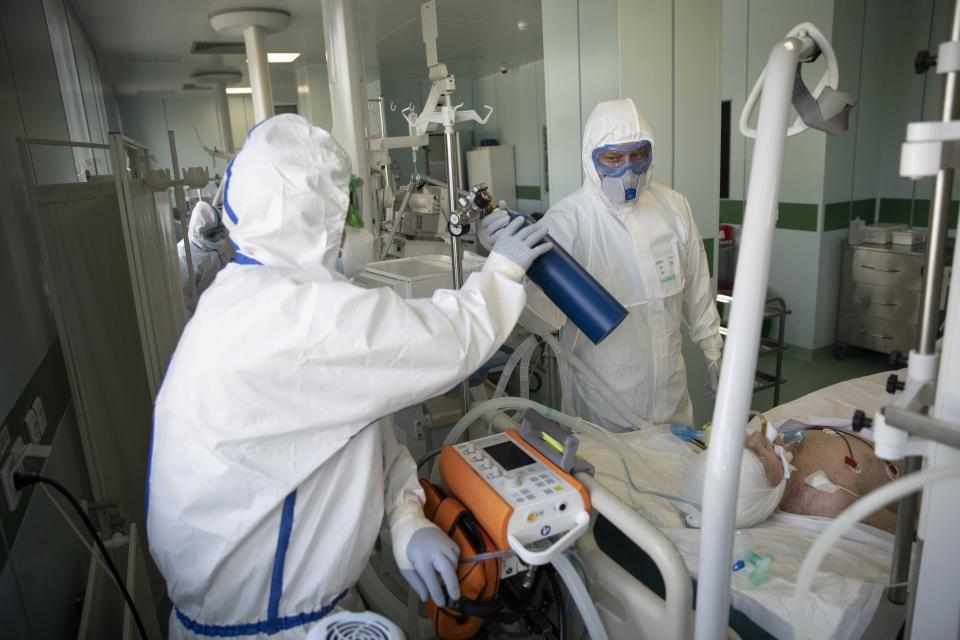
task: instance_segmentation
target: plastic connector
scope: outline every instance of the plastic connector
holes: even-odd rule
[[[748,560],[749,580],[753,586],[758,587],[765,583],[769,575],[769,573],[774,561],[774,557],[770,554],[765,554],[761,556],[753,551],[748,554]]]

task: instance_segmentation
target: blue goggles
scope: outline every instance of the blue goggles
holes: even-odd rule
[[[628,170],[640,176],[648,170],[652,162],[652,147],[648,140],[634,143],[606,145],[595,148],[592,152],[592,160],[595,168],[603,177],[622,177]]]

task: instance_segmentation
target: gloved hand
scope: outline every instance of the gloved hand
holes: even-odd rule
[[[459,582],[456,574],[460,551],[458,545],[437,527],[431,523],[413,533],[403,552],[413,569],[404,569],[401,565],[401,574],[424,602],[429,595],[435,604],[442,607],[446,605],[446,598],[440,583],[441,579],[451,600],[458,600],[460,596]]]
[[[548,232],[547,228],[539,223],[526,223],[525,219],[517,217],[494,233],[491,237],[493,244],[491,252],[499,254],[513,262],[525,271],[529,269],[533,261],[553,248],[553,244],[548,242],[542,242]]]
[[[707,359],[707,371],[708,375],[707,392],[710,397],[715,397],[718,389],[719,380],[721,368],[721,360],[719,359],[713,360]]]
[[[507,225],[510,221],[508,212],[502,207],[495,210],[481,219],[478,225],[478,229],[477,238],[480,243],[488,252],[492,250],[493,244],[493,235]]]

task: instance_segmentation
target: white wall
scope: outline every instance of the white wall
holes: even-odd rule
[[[0,419],[5,421],[49,353],[57,347],[57,332],[42,274],[35,225],[25,199],[24,179],[16,144],[17,136],[63,140],[70,138],[42,4],[38,2],[0,2],[0,162],[4,168],[0,182],[0,295],[5,313],[0,314]],[[33,639],[76,636],[78,617],[74,598],[83,590],[89,556],[43,496],[35,492],[20,515],[24,516],[15,540],[10,537],[16,529],[4,503],[0,508],[0,626],[3,637]],[[42,471],[69,486],[81,500],[91,500],[82,451],[71,412],[56,429],[52,452]],[[40,175],[47,181],[76,182],[73,158],[70,153],[49,148],[34,155]],[[19,425],[7,424],[2,428],[19,430]]]
[[[212,93],[203,91],[200,95],[151,96],[147,95],[131,96],[120,96],[118,102],[125,134],[147,146],[155,168],[171,168],[172,164],[167,131],[174,130],[180,168],[197,166],[206,167],[212,179],[216,174],[225,175],[226,160],[212,156],[203,150],[193,127],[199,131],[200,138],[205,146],[223,150],[224,143],[220,136],[218,117]],[[234,145],[237,149],[241,148],[247,132],[253,124],[252,102],[248,95],[230,95],[228,99]]]
[[[332,130],[332,109],[326,65],[312,64],[305,64],[296,69],[296,81],[299,113],[316,125],[328,131]]]
[[[543,0],[542,5],[544,60],[545,104],[548,139],[549,202],[555,203],[581,186],[581,145],[583,125],[595,105],[602,100],[614,99],[620,96],[620,62],[619,2],[615,0]],[[654,34],[644,28],[644,40]]]
[[[537,187],[540,192],[540,199],[517,199],[518,210],[525,213],[544,212],[549,205],[544,158],[545,120],[543,62],[539,61],[511,69],[506,74],[496,73],[473,81],[474,106],[482,116],[486,111],[484,104],[494,108],[493,114],[486,124],[474,126],[473,143],[477,147],[483,139],[494,138],[501,144],[513,145],[517,187]]]
[[[811,349],[819,346],[817,336],[818,305],[822,298],[829,298],[835,310],[835,293],[822,293],[820,286],[830,278],[838,279],[836,272],[822,274],[821,249],[822,210],[827,134],[810,131],[787,140],[779,202],[809,204],[815,207],[808,222],[813,226],[812,230],[779,228],[775,231],[769,282],[770,294],[784,297],[792,313],[787,322],[786,339],[789,343]],[[801,3],[784,0],[757,2],[730,0],[723,3],[723,37],[721,71],[721,96],[731,100],[731,152],[730,199],[745,200],[752,158],[753,141],[745,138],[739,131],[739,119],[746,97],[766,63],[773,46],[795,25],[804,21],[813,22],[829,37],[833,27],[833,0],[817,0]],[[803,75],[808,87],[814,87],[825,65],[821,63],[804,66]],[[750,121],[756,123],[756,111]]]

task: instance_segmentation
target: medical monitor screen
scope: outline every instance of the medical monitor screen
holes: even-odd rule
[[[532,464],[536,461],[526,453],[517,445],[509,441],[493,445],[485,448],[484,451],[489,455],[507,471],[509,471]]]

